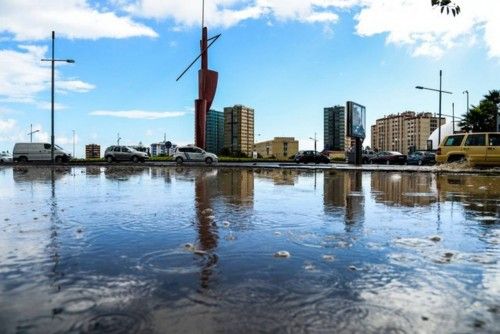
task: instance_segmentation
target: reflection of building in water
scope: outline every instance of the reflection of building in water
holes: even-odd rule
[[[324,176],[324,195],[323,193],[324,208],[327,213],[332,213],[337,212],[340,210],[345,210],[345,219],[346,223],[353,223],[361,221],[364,219],[364,199],[362,191],[362,173],[357,171],[345,172],[331,172],[325,171]]]
[[[86,166],[85,168],[85,172],[86,176],[97,176],[101,174],[101,167],[97,166]]]
[[[218,176],[219,188],[221,193],[229,203],[246,206],[253,206],[254,188],[254,175],[253,170],[241,169],[227,170],[223,169],[219,171]]]
[[[441,174],[436,177],[438,193],[441,201],[463,202],[466,212],[482,213],[488,215],[496,215],[500,219],[500,206],[498,202],[500,195],[500,177],[493,176],[477,175],[449,174]]]
[[[259,169],[255,171],[255,177],[265,179],[272,180],[275,185],[294,185],[298,177],[298,171],[294,170],[280,169]]]
[[[168,168],[164,168],[154,167],[150,169],[150,172],[151,178],[155,179],[156,178],[164,178],[165,182],[167,183],[171,183],[172,177],[172,169]]]
[[[437,202],[437,196],[433,182],[434,178],[432,174],[426,173],[381,173],[373,172],[371,178],[371,189],[374,194],[375,202],[382,202],[386,204],[394,204],[413,207],[414,206],[425,206]]]

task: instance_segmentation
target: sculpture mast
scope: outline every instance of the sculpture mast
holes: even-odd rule
[[[220,34],[210,38],[208,38],[208,29],[205,25],[204,18],[204,0],[202,0],[202,34],[200,42],[200,53],[196,59],[181,73],[177,79],[177,82],[191,67],[201,56],[201,67],[198,73],[198,99],[195,100],[195,145],[206,150],[206,117],[214,99],[216,91],[218,79],[218,72],[208,69],[208,50],[213,43],[220,37]]]

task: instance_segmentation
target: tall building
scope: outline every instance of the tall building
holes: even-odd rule
[[[206,151],[217,154],[221,151],[224,146],[224,113],[214,110],[210,110],[207,114],[206,123]]]
[[[324,149],[330,151],[345,151],[346,148],[350,147],[348,139],[346,136],[346,117],[345,106],[338,106],[324,108]]]
[[[85,146],[85,158],[88,159],[96,159],[100,158],[100,145],[96,144],[89,144]]]
[[[261,142],[255,144],[255,151],[263,157],[268,158],[274,157],[274,158],[282,160],[286,160],[290,157],[295,155],[298,151],[299,144],[297,140],[293,137],[276,137],[272,140]]]
[[[254,145],[254,109],[239,105],[234,105],[236,106],[224,108],[224,147],[229,149],[232,152],[241,152],[248,156],[252,156]]]
[[[406,111],[402,113],[393,114],[377,120],[375,125],[371,126],[371,148],[386,151],[397,151],[407,155],[412,149],[419,150],[427,150],[427,141],[430,135],[438,127],[439,117],[432,116],[432,113],[416,113],[412,111]],[[446,120],[443,116],[441,119],[441,125],[446,124]]]

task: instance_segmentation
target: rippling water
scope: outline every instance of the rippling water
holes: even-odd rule
[[[0,169],[0,333],[210,333],[217,332],[350,333],[497,332],[500,327],[500,177],[450,174],[378,173],[245,169],[101,167],[59,169],[14,167]],[[290,256],[275,256],[278,251],[287,251]]]

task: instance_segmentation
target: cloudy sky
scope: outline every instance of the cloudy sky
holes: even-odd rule
[[[323,136],[323,108],[352,100],[367,106],[367,126],[382,116],[407,110],[437,112],[438,98],[434,92],[415,90],[415,85],[438,88],[439,70],[443,69],[443,88],[455,93],[443,99],[443,112],[450,114],[452,101],[461,115],[466,109],[465,89],[470,91],[471,103],[475,104],[490,89],[500,89],[500,0],[456,0],[463,12],[457,17],[442,15],[425,0],[206,0],[206,19],[210,35],[222,33],[222,37],[211,48],[209,67],[218,71],[220,79],[214,107],[219,110],[226,106],[241,104],[253,107],[256,113],[256,141],[265,140],[277,136],[294,136],[300,139],[301,149],[313,147],[312,137],[316,131],[321,141]],[[77,153],[81,157],[85,143],[95,142],[105,146],[115,143],[118,132],[125,144],[150,143],[162,140],[165,132],[168,139],[180,144],[193,143],[193,106],[197,93],[197,68],[193,68],[177,83],[176,78],[198,53],[201,19],[201,0],[1,0],[0,5],[0,150],[12,150],[14,142],[27,140],[30,123],[38,131],[34,140],[50,141],[50,65],[39,60],[50,56],[50,33],[56,31],[56,58],[75,58],[76,64],[57,63],[56,76],[56,142],[71,151],[72,131],[76,131]]]

